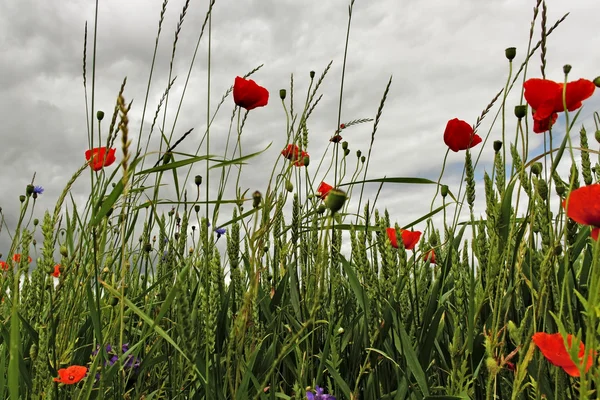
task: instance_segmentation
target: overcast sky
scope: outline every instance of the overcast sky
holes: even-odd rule
[[[394,77],[376,137],[368,178],[414,176],[437,180],[446,149],[442,136],[448,119],[459,118],[472,124],[506,81],[509,66],[504,56],[505,47],[517,47],[515,66],[519,67],[525,56],[534,1],[501,0],[356,0],[352,22],[341,121],[374,117],[388,79]],[[36,172],[36,183],[47,189],[37,202],[35,217],[42,218],[44,209],[52,209],[65,184],[83,162],[87,136],[82,70],[84,22],[88,21],[88,90],[91,84],[94,1],[0,0],[0,205],[12,231],[15,226],[20,194]],[[290,75],[294,74],[296,105],[303,103],[311,69],[319,76],[330,61],[334,62],[322,86],[323,99],[309,120],[311,167],[317,165],[336,127],[342,62],[349,0],[216,0],[212,23],[211,108],[215,107],[236,76],[265,64],[252,78],[271,92],[269,106],[251,111],[242,136],[243,152],[259,151],[272,142],[272,147],[245,167],[241,182],[242,189],[265,190],[270,169],[286,142],[286,119],[278,95],[280,88],[289,88]],[[162,0],[100,0],[96,76],[96,109],[106,110],[105,129],[122,79],[128,77],[124,98],[135,101],[128,117],[136,146]],[[562,81],[562,65],[572,64],[571,79],[600,76],[600,37],[595,32],[600,5],[597,0],[562,1],[548,0],[548,26],[569,11],[569,18],[547,39],[547,78]],[[174,133],[175,138],[192,127],[194,131],[178,150],[194,153],[206,126],[207,62],[206,35],[201,44]],[[167,118],[169,132],[209,1],[191,1],[179,38],[173,76],[178,76],[171,95]],[[157,104],[166,87],[174,33],[184,0],[168,1],[143,131],[144,145]],[[379,209],[389,208],[392,220],[402,226],[428,212],[434,186],[388,185],[378,199]],[[222,154],[234,100],[228,96],[211,129],[211,154]],[[342,133],[351,150],[352,160],[357,149],[367,152],[372,123],[351,127]],[[450,153],[444,181],[456,193],[465,153]],[[493,158],[492,142],[502,137],[499,122],[490,132],[487,146],[477,145],[475,155],[483,148],[479,177]],[[581,120],[593,134],[592,113],[600,108],[600,95],[596,94],[584,104]],[[74,199],[83,205],[89,196],[89,175],[84,174],[73,190]],[[513,138],[515,122],[511,112],[520,94],[520,87],[509,98],[507,132]],[[478,132],[485,139],[497,110],[494,106]],[[531,133],[531,155],[539,154],[543,136]],[[529,67],[528,77],[540,77],[538,52]],[[0,233],[0,253],[8,252],[5,226]],[[564,136],[561,117],[555,130],[556,144]],[[373,199],[377,186],[368,186],[367,197]],[[540,38],[539,16],[533,41]],[[203,174],[204,164],[191,172]],[[185,187],[194,192],[193,181]]]

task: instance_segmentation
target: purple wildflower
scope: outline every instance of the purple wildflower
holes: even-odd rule
[[[44,188],[41,186],[35,186],[33,190],[33,193],[38,194],[42,194],[44,192]]]
[[[313,392],[308,391],[306,392],[306,396],[308,400],[336,400],[336,398],[332,395],[328,394],[324,394],[324,389],[318,386],[316,386],[316,394],[311,393]]]
[[[221,236],[226,234],[226,228],[218,228],[214,230],[217,235],[217,239],[219,239]]]

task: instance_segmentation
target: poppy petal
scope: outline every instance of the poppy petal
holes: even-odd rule
[[[596,227],[600,227],[600,183],[587,186],[581,187],[570,192],[567,212],[567,216],[580,224],[589,225]],[[566,199],[563,203],[563,207],[564,209],[567,205]]]
[[[544,103],[548,103],[552,104],[556,95],[560,89],[560,85],[554,81],[536,78],[528,79],[524,84],[524,96],[528,104],[535,110],[539,109]]]

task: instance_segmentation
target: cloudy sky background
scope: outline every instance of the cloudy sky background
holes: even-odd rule
[[[388,79],[394,77],[373,147],[368,178],[408,176],[437,180],[447,148],[442,139],[447,120],[458,117],[472,124],[506,81],[509,66],[503,54],[506,47],[516,46],[515,73],[525,56],[535,1],[515,0],[493,1],[453,0],[356,0],[351,28],[341,122],[362,118],[374,118]],[[67,181],[82,164],[88,144],[82,72],[84,24],[88,21],[87,80],[90,91],[94,8],[94,1],[55,0],[0,1],[0,153],[0,205],[11,233],[17,222],[20,195],[36,172],[35,183],[47,189],[38,200],[34,216],[42,219],[44,209],[52,210]],[[322,156],[332,156],[324,151],[337,125],[341,73],[349,0],[216,0],[212,19],[211,114],[236,77],[265,64],[252,78],[271,92],[269,106],[251,111],[241,137],[244,154],[259,151],[272,142],[271,148],[244,167],[240,187],[264,192],[272,166],[286,142],[286,119],[279,97],[279,88],[289,88],[290,75],[294,74],[296,111],[304,101],[311,69],[319,76],[330,61],[334,62],[319,91],[324,96],[308,123],[312,173]],[[162,0],[102,0],[99,7],[95,108],[107,111],[103,129],[107,129],[121,81],[127,76],[126,101],[133,100],[129,127],[136,147]],[[572,64],[571,79],[600,76],[600,37],[594,33],[600,6],[597,0],[562,1],[548,0],[548,26],[568,12],[572,13],[548,39],[546,78],[562,81],[562,65]],[[206,129],[207,89],[207,34],[201,43],[174,132],[175,139],[192,127],[194,131],[177,150],[194,154]],[[166,127],[170,131],[209,1],[191,1],[179,37],[173,75],[178,77],[170,95]],[[169,0],[165,16],[142,135],[144,146],[158,102],[167,85],[173,38],[184,0]],[[428,212],[435,186],[386,185],[378,198],[378,209],[389,209],[392,221],[405,225]],[[490,127],[499,105],[499,100],[481,125],[478,133],[489,141],[475,148],[475,155],[482,151],[478,175],[491,171],[492,142],[501,138],[501,121]],[[234,103],[230,94],[211,127],[211,154],[223,154]],[[344,140],[348,140],[353,167],[356,149],[366,154],[371,136],[372,122],[343,130]],[[450,152],[443,182],[457,193],[465,154]],[[592,135],[589,140],[594,147],[592,113],[600,108],[599,93],[585,103],[580,119]],[[511,110],[519,103],[521,77],[507,101],[507,137],[514,137],[516,122]],[[89,197],[89,174],[84,174],[72,190],[74,201],[83,206]],[[544,136],[530,133],[530,156],[541,154]],[[540,77],[539,51],[530,62],[528,77]],[[8,233],[4,225],[0,234],[0,253],[8,252]],[[565,135],[562,116],[554,132],[556,146]],[[163,197],[172,197],[172,179],[166,176]],[[483,212],[483,191],[479,185],[477,215]],[[541,11],[535,26],[534,43],[540,38]],[[377,185],[368,185],[367,198],[374,199]],[[204,163],[192,169],[191,176],[204,173]],[[191,193],[196,191],[192,180],[184,187]],[[316,182],[324,178],[322,168]],[[149,149],[158,150],[154,140]],[[423,222],[414,228],[424,230]],[[157,155],[149,156],[153,165]],[[229,218],[222,212],[220,221]]]

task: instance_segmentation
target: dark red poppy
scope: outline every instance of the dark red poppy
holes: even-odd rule
[[[334,188],[330,185],[324,182],[321,182],[317,190],[316,195],[322,199],[324,200],[327,195],[331,189],[333,189]]]
[[[21,260],[21,254],[14,254],[12,258],[14,262],[19,263]],[[28,257],[28,263],[31,263],[32,261],[32,259],[29,255]]]
[[[543,133],[547,131],[553,126],[557,119],[558,115],[557,113],[553,113],[551,116],[545,119],[539,120],[534,119],[533,129],[534,133]]]
[[[102,147],[98,148],[94,148],[85,152],[86,159],[89,163],[90,167],[95,171],[100,171],[104,166],[109,166],[115,162],[116,158],[115,154],[116,152],[116,148],[112,148],[107,151],[107,147]]]
[[[406,250],[411,250],[415,247],[419,240],[421,235],[421,231],[411,231],[400,229],[401,234],[403,243]],[[398,248],[398,244],[397,240],[396,231],[394,228],[387,228],[387,234],[393,248]]]
[[[330,142],[337,143],[338,143],[342,140],[342,136],[338,134],[334,135],[331,139],[330,137]]]
[[[548,130],[557,117],[556,113],[563,112],[566,104],[567,111],[572,111],[576,110],[582,106],[582,101],[592,96],[595,86],[593,82],[585,79],[581,79],[567,83],[565,97],[565,105],[563,102],[563,88],[564,84],[544,79],[535,78],[527,80],[524,84],[524,95],[526,100],[534,111],[534,132],[539,133],[548,125]],[[537,128],[535,122],[538,121]]]
[[[60,275],[60,265],[58,264],[54,266],[54,270],[52,274],[53,277],[58,278]]]
[[[59,369],[58,372],[59,377],[52,379],[56,382],[67,384],[74,384],[82,380],[86,376],[88,369],[84,366],[73,365],[66,368]]]
[[[573,362],[565,346],[561,333],[549,334],[542,332],[538,332],[533,335],[533,341],[548,361],[554,365],[560,367],[568,374],[574,377],[579,377],[580,375],[579,367]],[[579,345],[578,360],[583,364],[583,359],[586,352],[584,345],[580,340]],[[588,354],[585,370],[587,373],[593,362],[592,352],[588,350]],[[568,345],[571,346],[573,335],[569,334],[568,333],[567,338]]]
[[[570,192],[568,199],[568,209],[566,200],[563,201],[563,208],[566,208],[566,213],[568,217],[580,224],[593,226],[591,235],[594,240],[598,240],[600,232],[600,183],[579,188]]]
[[[452,151],[457,152],[460,150],[465,150],[473,147],[482,142],[481,137],[474,133],[473,128],[466,122],[456,118],[448,121],[444,134],[444,142]]]
[[[233,90],[233,95],[235,104],[247,110],[251,110],[255,108],[268,105],[269,93],[267,89],[258,85],[252,80],[245,79],[238,76],[235,79]]]
[[[300,152],[300,150],[298,146],[294,144],[289,144],[289,145],[280,152],[283,156],[283,157],[291,161],[297,160],[299,156]]]
[[[2,270],[7,271],[9,268],[8,264],[4,261],[0,261],[0,270]]]
[[[423,260],[426,262],[433,263],[431,264],[436,264],[436,262],[435,253],[433,249],[428,250],[423,256]]]

